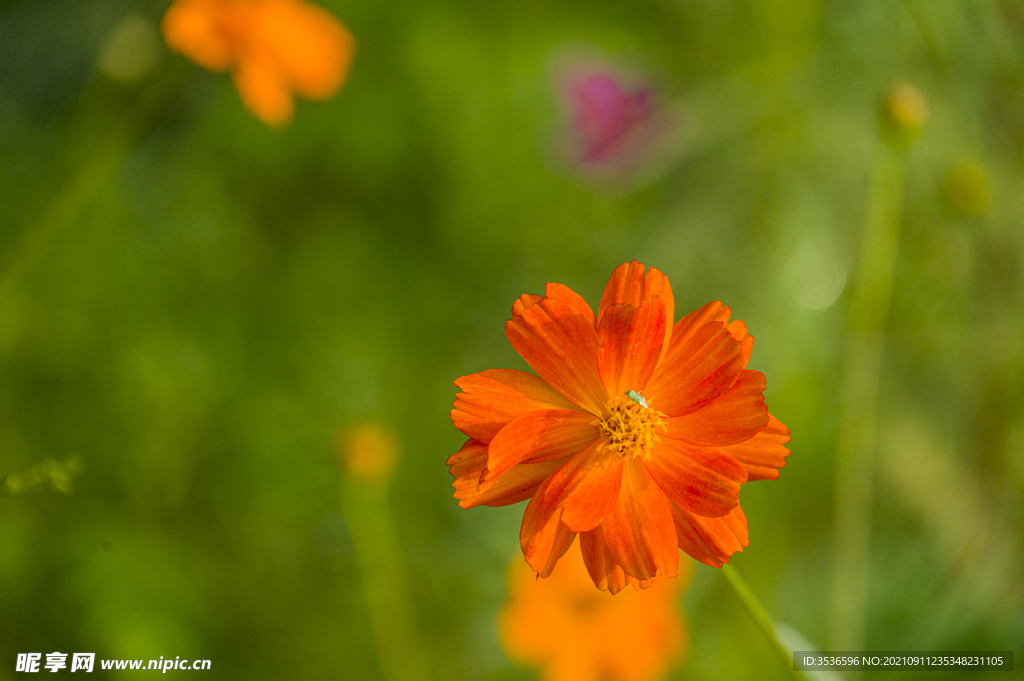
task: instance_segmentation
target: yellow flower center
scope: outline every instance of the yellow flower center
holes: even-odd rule
[[[654,443],[660,441],[657,432],[666,430],[666,415],[652,408],[643,406],[627,395],[617,395],[607,403],[603,414],[596,422],[606,443],[605,450],[613,453],[621,459],[627,461],[637,456],[647,459]]]

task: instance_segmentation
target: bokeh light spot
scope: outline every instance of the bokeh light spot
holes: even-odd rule
[[[121,19],[109,32],[100,49],[97,61],[98,69],[113,81],[128,85],[140,82],[150,75],[160,58],[162,49],[156,28],[151,21],[139,15],[133,14]]]
[[[823,309],[832,305],[843,291],[846,281],[845,273],[829,256],[813,251],[802,251],[795,254],[784,266],[782,279],[784,289],[801,306],[812,309]]]

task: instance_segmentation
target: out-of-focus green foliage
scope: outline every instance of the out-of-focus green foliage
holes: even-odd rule
[[[387,493],[432,679],[527,679],[535,674],[505,660],[495,634],[507,563],[516,556],[522,507],[458,509],[443,462],[464,440],[447,418],[457,376],[495,367],[527,368],[503,337],[513,298],[561,281],[595,304],[613,267],[634,257],[669,274],[679,315],[717,298],[729,304],[757,339],[751,366],[768,375],[768,407],[793,430],[792,454],[780,480],[743,487],[751,544],[734,562],[772,615],[821,648],[827,639],[839,377],[871,156],[881,142],[878,113],[882,96],[894,82],[914,83],[931,115],[906,152],[906,197],[882,379],[866,641],[867,649],[1016,650],[1019,670],[1024,636],[1024,278],[1024,5],[1015,0],[516,2],[322,3],[357,35],[359,52],[345,89],[329,103],[302,103],[290,128],[270,131],[244,110],[227,76],[205,72],[164,49],[156,31],[165,2],[10,0],[0,5],[0,481],[0,679],[13,678],[17,652],[92,651],[100,658],[211,658],[211,679],[382,679],[359,565],[343,512],[334,447],[340,432],[366,419],[387,424],[401,441],[402,459]],[[569,126],[556,78],[566,55],[582,53],[645,76],[678,119],[680,141],[659,168],[611,182],[580,172],[559,151]],[[702,566],[684,598],[693,643],[677,679],[786,678],[786,673],[716,571]]]

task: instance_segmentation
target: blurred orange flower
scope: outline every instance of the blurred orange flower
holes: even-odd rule
[[[681,548],[699,561],[718,567],[747,545],[747,522],[738,502],[740,485],[749,480],[776,479],[788,453],[789,429],[768,413],[762,394],[766,384],[764,374],[746,369],[754,342],[742,320],[730,321],[731,310],[718,302],[709,303],[671,325],[675,300],[665,274],[634,261],[617,267],[605,288],[596,317],[584,299],[564,285],[548,283],[545,296],[523,294],[514,304],[505,332],[513,347],[539,375],[498,368],[459,378],[455,383],[460,388],[451,415],[454,425],[470,438],[448,461],[461,507],[508,505],[529,498],[519,536],[528,564],[544,578],[580,533],[583,557],[596,586],[617,593],[628,583],[644,589],[658,574],[675,577]]]
[[[293,95],[297,94],[310,99],[324,99],[334,94],[345,80],[354,50],[354,39],[346,28],[324,9],[301,0],[175,0],[163,18],[162,29],[168,45],[211,71],[230,71],[242,101],[249,110],[268,125],[281,126],[290,121],[294,113]]]
[[[687,638],[678,603],[678,597],[682,580],[662,581],[643,592],[627,592],[616,597],[594,590],[579,551],[574,545],[548,580],[538,580],[532,570],[520,561],[515,561],[509,572],[509,600],[499,618],[501,641],[510,658],[521,663],[542,668],[542,677],[547,681],[651,681],[664,677],[670,663],[681,657],[687,646]],[[688,577],[692,563],[685,561],[679,571]]]
[[[338,438],[337,445],[338,460],[343,469],[361,482],[386,482],[391,478],[398,460],[399,448],[397,438],[391,430],[373,423],[363,423],[347,430]]]

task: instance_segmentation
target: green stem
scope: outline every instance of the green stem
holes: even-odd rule
[[[74,175],[54,198],[38,223],[26,231],[7,260],[5,269],[0,277],[0,297],[5,296],[19,281],[44,255],[110,181],[114,175],[126,152],[124,141],[120,135],[111,134],[106,141]]]
[[[343,509],[357,559],[362,572],[371,628],[376,644],[384,678],[388,681],[428,681],[429,677],[426,652],[415,620],[411,588],[394,521],[387,502],[386,487],[382,482],[358,481],[347,477],[342,484],[341,494]]]
[[[726,564],[721,567],[721,572],[744,607],[778,654],[786,667],[797,681],[809,681],[808,677],[802,671],[794,669],[793,660],[793,651],[782,644],[769,617],[747,584],[730,564]]]
[[[903,150],[881,142],[876,150],[867,192],[864,229],[851,297],[841,393],[842,407],[840,431],[838,435],[835,486],[836,491],[829,641],[830,650],[858,650],[863,649],[869,579],[869,563],[871,536],[871,511],[878,425],[878,404],[886,328],[893,290],[903,198],[905,159]]]
[[[113,118],[103,118],[77,134],[84,139],[72,139],[69,146],[82,145],[85,151],[83,160],[47,207],[37,223],[26,226],[18,241],[0,265],[0,300],[9,294],[23,278],[79,219],[100,194],[110,185],[125,157],[136,143],[150,131],[180,89],[186,71],[183,65],[170,65],[159,73],[130,100],[126,109]],[[99,94],[84,90],[82,97],[91,101],[109,94]],[[98,135],[92,130],[103,130]]]

